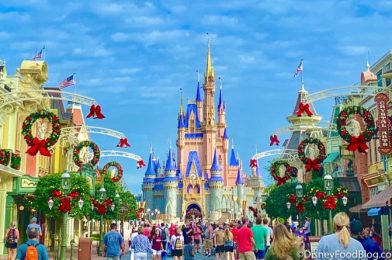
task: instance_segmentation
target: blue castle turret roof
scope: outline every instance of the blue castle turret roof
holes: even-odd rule
[[[225,128],[224,131],[223,137],[224,139],[228,139],[229,138],[227,132],[227,128]]]
[[[236,182],[237,185],[241,185],[244,184],[241,172],[241,167],[238,167],[237,177]]]
[[[219,161],[217,157],[216,150],[215,148],[213,162],[211,167],[211,171],[221,171],[222,169],[219,163]]]
[[[184,115],[180,115],[178,119],[178,126],[179,130],[181,128],[186,128],[185,122],[185,118]]]
[[[239,160],[238,160],[235,152],[234,147],[232,147],[231,152],[229,164],[229,166],[239,166]]]
[[[153,154],[151,153],[150,152],[149,159],[146,172],[145,171],[145,175],[155,175],[156,173],[155,167],[153,159]]]
[[[223,95],[222,88],[220,88],[220,91],[218,105],[218,109],[219,111],[222,107],[223,110],[225,110],[225,104],[223,99]]]
[[[165,171],[176,171],[176,167],[173,159],[171,148],[169,150],[168,160],[167,158],[166,164]]]
[[[203,101],[201,97],[200,89],[200,85],[198,80],[197,86],[196,101],[197,102],[202,102]]]

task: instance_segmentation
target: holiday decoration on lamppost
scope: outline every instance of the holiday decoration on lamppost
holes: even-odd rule
[[[297,211],[299,215],[299,224],[301,224],[301,215],[304,211],[304,206],[302,202],[299,200],[302,200],[303,194],[303,187],[301,183],[298,183],[295,188],[296,192],[296,197],[298,198],[298,202],[296,206]]]
[[[107,196],[105,187],[102,185],[98,192],[98,195],[99,201],[98,201],[93,198],[90,200],[92,200],[92,204],[100,215],[100,240],[98,246],[98,255],[101,256],[102,254],[103,233],[103,215],[106,214],[107,208],[108,206],[112,204],[112,203],[111,199],[105,197]]]
[[[332,222],[332,211],[336,206],[336,202],[335,197],[330,195],[333,188],[333,179],[331,175],[330,174],[326,174],[323,179],[324,183],[324,188],[327,192],[328,196],[326,202],[324,202],[324,207],[327,209],[329,209],[329,221],[328,219],[329,232],[331,232],[333,231]]]

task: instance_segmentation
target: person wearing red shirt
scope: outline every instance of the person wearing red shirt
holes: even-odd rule
[[[169,231],[170,237],[171,237],[176,234],[176,230],[177,228],[175,224],[173,223],[172,223],[170,228]]]
[[[233,235],[234,247],[234,255],[236,256],[236,260],[238,255],[237,249],[238,233],[239,228],[237,227],[239,226],[238,223],[231,223],[230,225],[230,229]]]
[[[255,240],[254,242],[253,234],[251,230],[247,225],[248,224],[248,220],[247,218],[243,218],[242,220],[243,226],[238,230],[237,239],[239,258],[241,260],[256,260],[256,258],[254,252]]]

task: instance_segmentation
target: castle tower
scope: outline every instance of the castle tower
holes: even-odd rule
[[[200,85],[199,79],[198,78],[197,86],[196,97],[195,101],[196,101],[197,108],[199,117],[202,122],[203,118],[203,100],[201,96]]]
[[[181,170],[181,165],[183,164],[182,159],[184,158],[185,138],[186,127],[185,120],[185,115],[184,111],[183,102],[182,92],[181,91],[180,110],[178,117],[178,126],[177,149],[177,161],[179,165],[179,166]]]
[[[245,201],[244,192],[244,182],[242,176],[241,170],[241,166],[239,166],[238,169],[236,181],[237,193],[237,202],[240,208],[242,208],[243,211],[244,209],[244,199]]]
[[[223,99],[223,95],[222,84],[220,86],[219,100],[218,103],[218,124],[219,136],[223,136],[224,131],[226,127],[226,115],[225,117],[226,109],[226,105]]]
[[[173,220],[177,215],[177,202],[178,186],[177,169],[174,163],[171,147],[169,150],[169,154],[166,163],[165,170],[165,174],[166,176],[163,181],[164,183],[164,192],[165,212],[167,215],[169,220]]]
[[[149,159],[146,172],[145,171],[145,176],[143,179],[142,189],[143,193],[143,199],[146,203],[146,208],[148,208],[153,209],[155,205],[154,206],[153,194],[153,190],[155,179],[156,172],[155,171],[155,167],[153,163],[153,155],[151,150],[150,152]]]
[[[211,168],[211,178],[209,179],[210,197],[210,216],[211,220],[215,221],[219,218],[221,214],[220,209],[221,211],[221,202],[223,194],[223,186],[222,169],[219,163],[219,162],[216,151],[215,149],[214,153],[213,162]]]

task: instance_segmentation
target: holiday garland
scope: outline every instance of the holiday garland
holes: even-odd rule
[[[117,162],[113,161],[108,163],[103,167],[103,174],[107,174],[110,167],[114,167],[117,168],[117,175],[111,178],[113,182],[117,182],[121,180],[123,174],[123,170],[121,165]]]
[[[5,165],[3,166],[7,166],[9,164],[10,160],[11,152],[9,150],[5,149],[0,149],[0,164]]]
[[[370,112],[366,109],[360,106],[349,106],[341,111],[337,120],[337,129],[342,139],[349,143],[347,149],[350,151],[355,151],[357,150],[362,153],[366,153],[368,147],[366,143],[370,141],[374,135],[375,131],[375,125],[373,117]],[[358,135],[360,136],[353,136],[348,132],[347,127],[347,122],[350,115],[358,115],[362,117],[364,122],[366,125],[365,130]]]
[[[301,142],[298,147],[298,155],[300,160],[305,164],[305,168],[307,172],[310,171],[315,170],[313,171],[319,172],[321,169],[321,164],[324,160],[326,156],[325,146],[324,145],[319,139],[310,137]],[[311,144],[315,144],[317,146],[319,153],[318,157],[314,159],[312,159],[308,157],[306,157],[305,152],[306,147]]]
[[[94,154],[93,158],[92,159],[89,163],[93,165],[95,165],[99,162],[100,156],[100,150],[98,146],[98,145],[93,142],[89,141],[82,141],[74,148],[73,155],[73,160],[76,165],[80,167],[81,167],[83,163],[80,159],[80,153],[82,148],[85,147],[89,147],[93,150]]]
[[[42,156],[51,156],[49,149],[51,146],[55,145],[59,138],[61,133],[61,128],[59,120],[57,116],[51,112],[47,111],[41,111],[30,114],[26,117],[22,125],[22,134],[29,148],[26,152],[34,157],[39,151]],[[32,132],[32,126],[39,118],[43,119],[47,119],[52,125],[52,131],[49,137],[45,139],[40,139],[36,137],[33,137]]]
[[[272,163],[270,168],[270,172],[272,176],[276,181],[277,182],[277,186],[279,186],[285,183],[290,177],[291,166],[285,161],[279,160]],[[282,166],[282,164],[285,168],[285,175],[284,177],[280,177],[278,174],[280,166]]]

